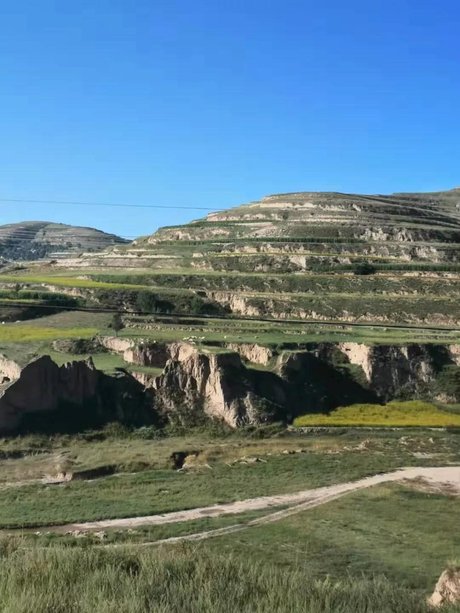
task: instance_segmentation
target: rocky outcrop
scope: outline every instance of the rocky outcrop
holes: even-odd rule
[[[256,344],[248,343],[229,343],[225,346],[230,350],[236,352],[243,358],[249,362],[255,364],[268,365],[274,355],[274,351],[268,347]]]
[[[163,373],[156,380],[155,405],[162,411],[177,418],[184,423],[203,414],[223,421],[233,427],[270,421],[280,416],[278,411],[286,404],[287,398],[284,385],[274,373],[252,372],[245,368],[238,353],[206,353],[195,351],[181,361],[169,360]]]
[[[21,367],[15,362],[0,354],[0,386],[4,385],[19,378],[21,371]]]
[[[93,338],[87,339],[79,338],[77,339],[60,339],[53,341],[52,346],[54,350],[63,353],[78,355],[92,355],[98,353],[105,352],[106,350],[99,342],[97,338]]]
[[[98,340],[102,346],[111,351],[118,353],[123,353],[131,348],[134,344],[132,340],[123,338],[113,337],[106,337],[99,337]]]
[[[460,568],[452,568],[444,571],[441,575],[436,585],[433,593],[428,602],[431,606],[436,608],[459,603],[460,601]]]
[[[72,362],[59,367],[49,356],[43,356],[31,362],[20,372],[18,377],[0,391],[0,431],[12,431],[19,426],[24,416],[33,413],[55,411],[63,401],[75,405],[80,405],[88,399],[96,395],[99,374],[91,360]]]
[[[361,367],[370,389],[376,393],[379,398],[386,401],[396,397],[410,397],[424,395],[432,395],[432,387],[440,370],[445,366],[451,364],[459,364],[460,352],[458,345],[449,346],[428,344],[390,345],[367,345],[355,343],[342,343],[337,346],[350,363]]]
[[[121,353],[128,362],[148,368],[131,373],[122,371],[110,376],[97,371],[91,361],[72,362],[59,368],[47,355],[35,360],[22,369],[14,362],[0,355],[0,431],[13,431],[32,416],[57,411],[60,407],[76,416],[97,417],[91,424],[117,420],[133,425],[169,420],[187,424],[198,423],[208,418],[219,419],[232,427],[281,420],[289,422],[297,415],[311,412],[331,410],[339,406],[363,402],[383,402],[397,398],[411,398],[459,400],[460,392],[460,347],[456,345],[367,345],[356,343],[306,343],[301,350],[277,352],[273,349],[253,344],[235,344],[228,348],[201,348],[186,342],[168,343],[142,342],[135,344],[130,340],[107,337],[100,341],[102,346]],[[266,369],[247,367],[245,361],[266,365]],[[440,374],[444,376],[445,388],[440,385]],[[160,375],[153,368],[163,369]]]
[[[114,337],[100,337],[98,340],[102,346],[109,350],[122,355],[123,359],[128,363],[143,366],[147,366],[159,368],[163,368],[169,359],[182,361],[194,352],[195,348],[192,344],[183,342],[162,343],[151,340],[141,340],[136,343],[129,339],[125,339]]]
[[[195,352],[194,346],[188,343],[177,342],[173,343],[158,343],[150,341],[142,343],[132,347],[123,353],[124,358],[127,362],[139,365],[152,367],[163,368],[168,360],[175,360],[182,361],[186,359]]]
[[[278,356],[272,371],[264,372],[245,367],[243,360],[267,366],[277,356],[273,349],[256,344],[232,343],[227,345],[227,352],[205,351],[188,342],[169,343],[141,342],[135,345],[123,339],[105,338],[104,345],[122,353],[125,360],[134,364],[164,368],[163,374],[159,375],[144,372],[132,373],[133,377],[146,388],[153,391],[155,405],[163,414],[179,418],[183,421],[199,419],[205,415],[220,419],[232,426],[267,421],[275,415],[288,421],[296,415],[310,411],[328,410],[340,405],[362,402],[382,402],[395,398],[419,397],[424,398],[440,397],[435,385],[438,374],[444,366],[458,364],[460,360],[460,346],[416,345],[368,345],[357,343],[307,343],[302,350],[287,351]]]

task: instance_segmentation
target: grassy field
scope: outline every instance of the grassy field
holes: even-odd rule
[[[386,328],[366,327],[354,328],[345,325],[327,326],[320,324],[272,323],[260,321],[230,320],[207,318],[202,320],[192,317],[174,321],[167,317],[137,316],[128,318],[130,325],[119,333],[121,337],[135,340],[146,339],[169,342],[180,341],[191,336],[198,336],[201,342],[219,345],[232,342],[247,343],[255,343],[277,347],[294,343],[355,341],[370,344],[385,342],[395,344],[414,342],[427,343],[454,343],[460,341],[460,333],[456,331],[435,331],[419,329],[410,330]],[[17,323],[6,323],[0,326],[0,351],[13,358],[19,353],[30,353],[29,348],[34,344],[34,351],[49,351],[49,341],[65,338],[88,338],[98,334],[114,334],[108,327],[113,316],[109,313],[99,313],[67,311]]]
[[[215,439],[204,433],[186,436],[143,439],[153,433],[142,430],[118,437],[100,434],[77,437],[63,436],[50,439],[35,436],[1,441],[0,486],[3,482],[0,503],[0,527],[25,527],[118,517],[145,515],[232,501],[256,496],[286,493],[355,479],[404,466],[438,464],[460,461],[459,437],[454,433],[439,432],[427,433],[407,430],[404,436],[394,432],[385,432],[368,437],[368,433],[355,431],[313,437],[289,433],[264,439],[253,439],[238,433]],[[111,465],[120,474],[91,481],[72,481],[61,486],[51,486],[29,481],[57,471],[63,462],[72,471]],[[199,451],[194,468],[183,472],[172,471],[169,459],[172,451]],[[23,484],[19,489],[11,484],[12,480]],[[260,458],[258,462],[247,462],[245,458]]]
[[[49,274],[44,275],[40,273],[36,274],[0,275],[0,283],[15,284],[50,285],[66,287],[97,289],[145,289],[147,286],[141,284],[111,283],[94,280],[90,278],[84,277],[77,273],[73,276],[58,274],[51,275]]]
[[[448,561],[458,557],[460,542],[457,527],[460,520],[458,500],[448,492],[426,490],[419,486],[383,485],[353,494],[272,524],[248,526],[249,521],[271,510],[128,530],[108,530],[98,536],[52,535],[39,526],[79,521],[158,513],[265,495],[284,493],[351,480],[402,466],[460,464],[460,437],[456,432],[409,429],[401,432],[341,429],[312,436],[274,428],[233,432],[198,430],[179,435],[163,436],[147,427],[133,432],[110,426],[103,431],[50,437],[35,435],[0,439],[0,559],[0,599],[4,611],[29,613],[31,601],[35,611],[87,613],[91,611],[147,613],[241,611],[266,613],[307,611],[314,613],[428,613],[425,600]],[[116,466],[114,476],[53,486],[32,482],[56,470],[84,470],[109,465]],[[149,547],[152,541],[235,525],[242,525],[242,531],[217,537],[193,546],[186,543]],[[171,469],[170,454],[178,449],[198,452],[196,464],[185,472]],[[33,532],[10,529],[33,526]]]
[[[291,570],[298,569],[316,579],[328,576],[333,580],[364,577],[385,576],[393,582],[418,590],[429,592],[443,568],[460,553],[460,536],[456,527],[460,520],[460,507],[457,497],[439,493],[420,491],[413,487],[390,484],[354,493],[325,505],[294,515],[272,524],[259,526],[209,542],[208,548],[242,558],[250,552],[251,559],[270,564],[281,569]]]
[[[310,414],[297,417],[293,424],[298,427],[313,426],[332,426],[395,427],[449,427],[460,426],[460,414],[442,409],[432,403],[417,401],[402,402],[394,401],[385,405],[367,404],[357,404],[345,407],[339,407],[328,414]]]
[[[426,596],[430,594],[438,577],[451,560],[457,559],[460,549],[458,498],[447,491],[430,491],[415,483],[411,485],[386,484],[353,493],[319,507],[292,515],[274,523],[249,527],[246,523],[270,510],[123,531],[110,530],[90,536],[19,532],[0,534],[0,595],[3,611],[29,613],[31,601],[35,611],[86,613],[92,611],[145,613],[224,612],[295,613],[427,613]],[[15,461],[17,469],[32,457],[39,461],[42,454],[65,454],[79,460],[80,466],[95,466],[108,459],[126,462],[142,459],[152,461],[152,470],[60,486],[3,486],[0,507],[1,525],[82,519],[184,508],[207,503],[285,491],[340,481],[411,462],[424,463],[416,454],[431,449],[430,463],[460,462],[460,437],[453,433],[408,431],[404,438],[393,432],[376,432],[370,439],[355,431],[313,437],[292,435],[256,440],[238,434],[215,438],[206,433],[156,440],[134,439],[133,435],[96,440],[91,437],[21,437],[0,441],[2,454],[24,451],[24,457],[1,461],[0,466],[11,479],[11,471],[3,464]],[[200,447],[211,468],[190,470],[186,473],[164,468],[172,449]],[[150,547],[153,541],[237,524],[243,525],[242,531],[209,539],[197,545],[182,543]],[[253,464],[232,464],[235,459],[256,455],[267,461]],[[443,608],[444,613],[459,613],[460,607]]]
[[[74,270],[59,271],[47,266],[0,275],[0,284],[11,291],[11,284],[36,287],[59,286],[64,294],[73,288],[87,291],[85,297],[106,293],[104,300],[116,299],[117,293],[151,291],[175,304],[177,312],[189,312],[187,300],[197,299],[195,292],[227,292],[227,296],[215,297],[224,306],[231,303],[230,297],[237,294],[245,302],[245,306],[236,310],[234,315],[248,310],[264,317],[301,319],[305,317],[317,320],[320,327],[322,318],[346,322],[353,318],[357,321],[426,324],[436,325],[440,323],[452,326],[459,320],[458,299],[460,292],[458,278],[449,273],[427,273],[427,277],[398,271],[391,273],[384,271],[374,275],[356,275],[347,270],[331,273],[313,271],[293,272],[277,269],[275,256],[267,253],[258,254],[256,259],[267,260],[265,274],[253,273],[257,267],[252,260],[256,256],[250,254],[217,254],[212,261],[213,266],[220,262],[218,271],[189,269],[184,261],[178,262],[177,269],[152,270],[148,273],[111,271],[105,267],[86,271]],[[241,270],[235,270],[234,260],[246,260]],[[380,330],[379,336],[390,342],[391,336]],[[277,254],[282,258],[289,260],[288,254]],[[359,332],[354,330],[355,336],[359,338]]]
[[[33,602],[33,610],[42,613],[119,613],[221,613],[270,613],[276,611],[290,613],[301,611],[314,613],[428,613],[423,594],[391,582],[384,577],[377,577],[372,579],[345,577],[339,581],[328,579],[316,580],[303,570],[284,571],[266,564],[259,564],[250,559],[242,560],[196,548],[125,551],[103,551],[95,549],[16,549],[3,556],[0,578],[0,594],[3,610],[9,613],[29,613]]]
[[[96,334],[99,330],[94,327],[86,328],[82,327],[74,328],[64,328],[60,329],[37,325],[5,324],[0,327],[0,343],[34,342],[37,341],[54,340],[64,338],[90,338]]]

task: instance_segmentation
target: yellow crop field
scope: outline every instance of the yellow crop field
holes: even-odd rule
[[[403,402],[394,401],[385,405],[371,404],[357,404],[338,408],[328,414],[309,414],[298,417],[294,420],[294,425],[298,427],[313,426],[342,426],[395,427],[437,427],[460,426],[460,414],[444,410],[431,403],[416,400]]]
[[[0,342],[27,342],[53,340],[65,338],[90,338],[98,333],[98,328],[56,328],[36,327],[28,325],[11,324],[0,325]]]

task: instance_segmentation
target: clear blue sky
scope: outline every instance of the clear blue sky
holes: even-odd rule
[[[0,0],[0,197],[224,207],[259,198],[268,193],[301,190],[325,190],[375,192],[445,189],[460,185],[460,4],[455,0],[181,0]],[[184,222],[204,215],[198,211],[104,209],[50,205],[10,205],[0,202],[0,223],[30,219],[45,219],[98,227],[126,235],[146,234],[160,225]]]

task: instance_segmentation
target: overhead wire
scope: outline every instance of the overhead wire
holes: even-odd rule
[[[37,204],[58,204],[83,206],[108,207],[160,209],[200,210],[211,211],[223,211],[233,207],[231,206],[223,208],[210,207],[191,205],[173,205],[151,204],[140,204],[118,203],[95,202],[83,201],[59,200],[23,199],[11,198],[0,198],[0,202],[6,203]]]

